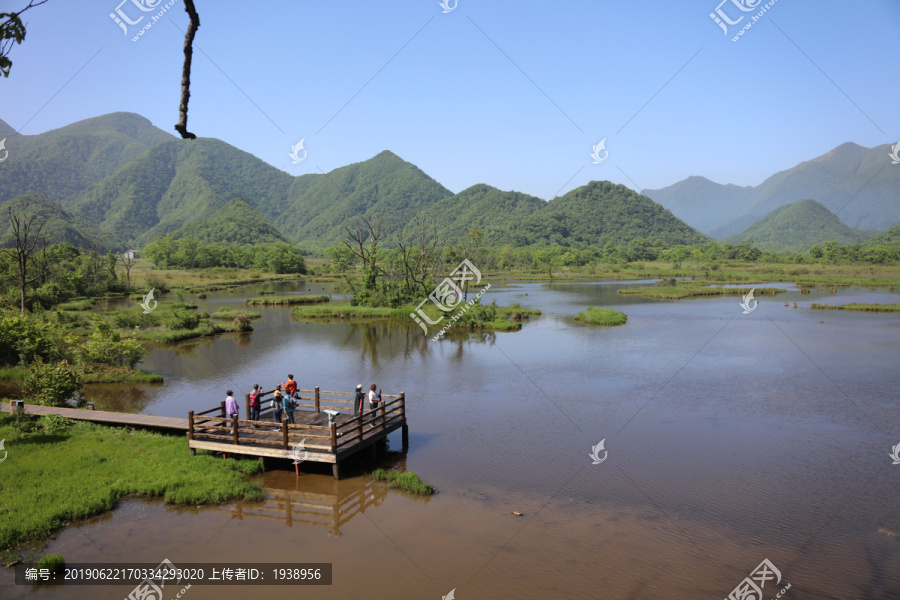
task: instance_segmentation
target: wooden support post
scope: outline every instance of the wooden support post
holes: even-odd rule
[[[259,456],[258,459],[258,461],[263,471],[265,471],[265,457],[263,456]]]
[[[194,437],[194,411],[189,411],[189,420],[188,439],[193,441]]]
[[[289,450],[287,421],[283,417],[282,422],[283,449],[286,451]]]
[[[195,456],[196,454],[196,453],[195,449],[189,447],[189,455],[191,456]],[[190,434],[190,432],[188,432],[187,436],[189,440],[191,439]]]
[[[333,471],[333,475],[334,479],[339,480],[341,479],[340,474],[339,463],[336,461],[333,465],[332,469]]]
[[[383,431],[386,427],[386,412],[384,402],[380,402],[381,419],[382,429]]]
[[[246,412],[245,413],[248,417],[249,420],[250,416],[250,394],[248,393],[249,394],[245,394],[245,408]]]
[[[336,454],[337,437],[336,432],[336,423],[332,422],[330,425],[331,445],[331,453]]]
[[[315,412],[318,413],[320,412],[320,390],[319,386],[315,386],[314,391],[314,396]]]
[[[225,403],[223,400],[220,404],[220,415],[221,417],[225,417],[226,416],[225,409]]]
[[[299,477],[299,462],[295,461],[294,460],[295,472],[296,477]]]
[[[401,392],[399,396],[401,410],[400,413],[405,423],[406,416],[405,407],[405,392]]]
[[[404,450],[407,450],[409,445],[408,440],[408,426],[404,423],[402,426],[402,446]]]
[[[235,445],[239,445],[238,422],[238,416],[234,415],[232,418],[233,442]]]
[[[363,436],[363,427],[362,423],[363,417],[363,413],[360,413],[357,418],[359,441],[361,441]]]

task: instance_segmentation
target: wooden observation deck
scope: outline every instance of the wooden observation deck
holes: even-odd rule
[[[224,401],[217,407],[199,412],[190,411],[188,418],[188,444],[192,454],[198,449],[231,454],[255,456],[264,461],[266,457],[294,460],[296,466],[300,462],[331,463],[334,477],[340,479],[340,462],[350,456],[375,444],[397,429],[402,429],[404,447],[408,445],[408,431],[405,408],[405,392],[398,395],[383,394],[379,408],[354,415],[352,393],[338,392],[321,392],[318,387],[311,390],[296,390],[300,395],[294,415],[294,424],[289,423],[284,416],[281,422],[273,421],[273,398],[265,399],[275,391],[263,392],[259,421],[231,418],[226,415]],[[249,415],[249,393],[245,397],[244,414]],[[331,420],[325,410],[337,411]]]

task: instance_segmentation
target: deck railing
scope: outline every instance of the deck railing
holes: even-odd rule
[[[225,414],[225,404],[199,412],[190,411],[188,421],[188,439],[193,440],[201,436],[214,436],[216,441],[235,445],[252,444],[280,448],[287,452],[302,441],[306,450],[335,454],[342,449],[362,440],[366,432],[384,430],[398,421],[405,423],[405,392],[398,395],[382,394],[382,401],[377,409],[366,409],[355,417],[343,421],[320,425],[289,423],[283,415],[281,423],[273,422],[272,415],[274,400],[268,398],[268,407],[261,409],[259,421],[230,417]],[[297,402],[296,413],[320,412],[326,408],[346,413],[353,412],[353,401],[330,396],[353,396],[353,393],[335,392],[320,392],[318,387],[313,390],[297,390],[301,395]],[[272,436],[260,435],[260,428],[265,429],[273,426],[278,428]],[[273,394],[273,390],[263,393],[263,403],[266,395]],[[313,402],[313,404],[301,404],[304,400]],[[249,394],[246,402],[249,409]],[[311,395],[304,398],[303,393]]]

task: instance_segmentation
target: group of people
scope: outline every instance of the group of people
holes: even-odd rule
[[[282,382],[276,386],[273,394],[272,405],[272,416],[275,424],[280,425],[283,419],[295,425],[294,413],[296,409],[296,399],[300,399],[297,393],[297,384],[292,374],[287,374],[287,382]],[[363,392],[363,384],[357,384],[354,399],[354,418],[365,411],[365,402],[368,401],[370,410],[374,412],[381,404],[381,392],[373,382],[368,393]],[[254,384],[253,389],[249,397],[250,420],[259,422],[262,400],[265,393],[259,384]],[[227,397],[225,403],[225,411],[229,418],[239,417],[239,407],[232,390],[227,390]]]

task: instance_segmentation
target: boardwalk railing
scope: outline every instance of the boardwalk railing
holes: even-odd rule
[[[301,394],[294,412],[295,416],[311,416],[326,409],[336,410],[342,413],[331,424],[290,424],[283,414],[281,423],[272,421],[274,399],[264,399],[275,390],[264,392],[259,421],[240,419],[226,415],[224,401],[217,407],[198,412],[190,411],[188,421],[188,437],[191,441],[201,439],[236,445],[268,446],[288,452],[303,440],[305,450],[333,455],[362,441],[367,433],[380,433],[396,425],[406,424],[405,394],[393,395],[383,394],[382,401],[377,409],[366,409],[355,417],[351,416],[353,409],[353,393],[333,392],[320,392],[318,387],[313,390],[297,390]],[[349,400],[331,396],[350,396]],[[249,409],[249,395],[246,402]]]

